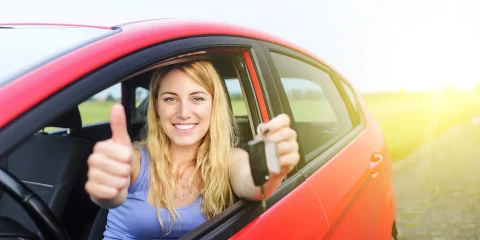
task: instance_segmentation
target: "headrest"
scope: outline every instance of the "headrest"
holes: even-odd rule
[[[81,128],[82,126],[82,122],[80,112],[78,106],[76,106],[64,113],[49,124],[48,123],[47,127],[52,127],[67,128],[74,129]]]

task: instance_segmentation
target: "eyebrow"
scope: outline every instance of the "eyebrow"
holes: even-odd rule
[[[188,95],[203,94],[207,95],[208,94],[203,91],[196,91],[191,93]],[[160,95],[169,94],[178,96],[178,94],[173,92],[165,92]]]

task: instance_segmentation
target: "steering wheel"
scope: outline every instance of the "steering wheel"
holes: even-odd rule
[[[21,181],[5,169],[0,168],[0,189],[2,189],[18,203],[23,207],[35,223],[42,234],[46,239],[59,240],[70,239],[69,235],[63,227],[58,221],[56,217],[44,201]]]

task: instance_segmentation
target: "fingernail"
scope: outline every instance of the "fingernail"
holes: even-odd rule
[[[263,134],[267,134],[270,130],[271,129],[268,128],[264,129]]]

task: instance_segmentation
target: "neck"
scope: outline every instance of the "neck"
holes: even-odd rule
[[[188,146],[181,146],[170,143],[170,155],[172,160],[175,165],[181,168],[182,168],[182,166],[190,165],[196,158],[197,152],[200,145],[200,142],[196,143],[196,144]]]

